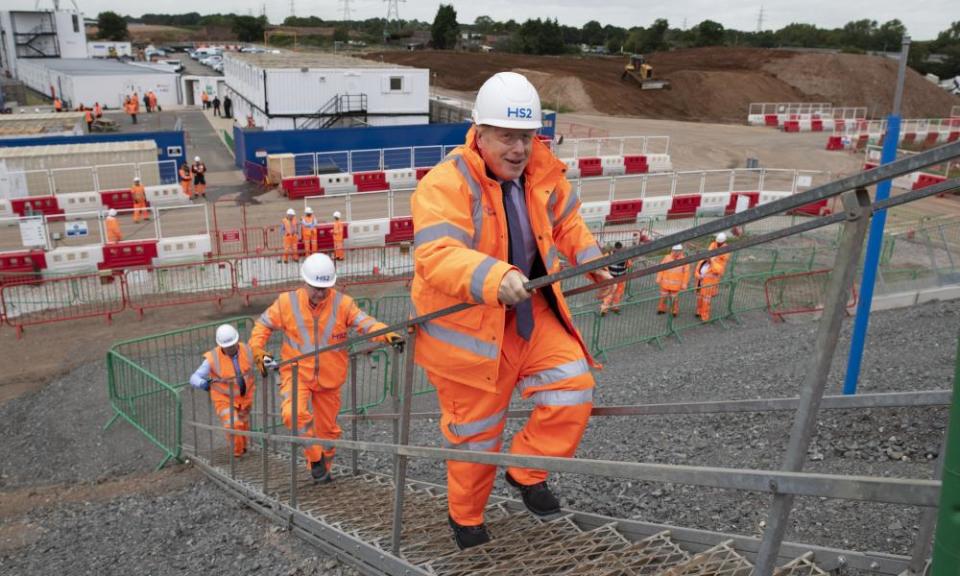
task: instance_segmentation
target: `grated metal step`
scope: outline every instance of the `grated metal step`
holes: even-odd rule
[[[582,564],[567,574],[570,576],[645,576],[658,574],[665,570],[689,560],[690,556],[669,538],[671,532],[663,531],[632,544],[618,551],[606,554],[590,562]]]
[[[774,570],[774,576],[828,576],[828,573],[821,569],[813,563],[814,556],[812,552],[808,552],[802,556],[797,558],[785,565]]]
[[[662,576],[751,576],[753,572],[753,565],[736,551],[731,545],[734,540],[728,540],[694,556],[689,560],[661,572]]]

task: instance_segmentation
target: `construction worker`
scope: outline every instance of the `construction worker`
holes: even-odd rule
[[[199,156],[195,156],[193,165],[191,167],[191,171],[194,177],[193,181],[194,189],[194,195],[197,196],[205,197],[206,182],[205,179],[206,167]]]
[[[146,92],[143,97],[144,106],[148,114],[152,112],[150,99],[149,92]]]
[[[314,216],[312,208],[308,206],[304,210],[304,215],[301,221],[301,231],[304,248],[304,256],[310,256],[318,251],[318,221]]]
[[[204,110],[209,108],[209,97],[205,89],[201,94],[202,107]]]
[[[190,378],[190,384],[195,388],[209,392],[214,409],[224,428],[236,430],[249,430],[249,417],[253,404],[255,385],[254,363],[252,350],[248,344],[239,342],[239,333],[231,324],[223,324],[217,328],[215,337],[217,346],[204,354],[204,360]],[[247,437],[228,433],[227,438],[228,443],[232,443],[234,456],[242,456],[246,452]]]
[[[612,290],[608,290],[605,296],[602,300],[600,312],[604,317],[609,310],[617,314],[621,313],[619,306],[623,297],[627,283],[625,281],[615,284]],[[626,274],[633,263],[629,260],[611,264],[608,268],[609,272],[612,277],[617,278]],[[613,253],[623,249],[623,244],[617,240],[614,245]]]
[[[334,247],[334,254],[335,260],[340,261],[344,260],[345,256],[343,243],[344,237],[344,225],[341,221],[341,214],[338,210],[333,213],[334,222],[332,230],[332,234]]]
[[[670,302],[672,305],[672,314],[675,318],[679,312],[679,293],[687,289],[690,276],[689,264],[659,271],[656,275],[656,282],[660,289],[660,297],[658,303],[657,314],[661,315],[666,313]],[[680,259],[684,257],[682,244],[678,244],[661,260],[661,264],[666,264]]]
[[[94,115],[91,110],[87,109],[85,112],[85,121],[87,125],[88,129],[88,133],[92,131],[92,126],[94,119]]]
[[[479,90],[473,111],[474,126],[467,132],[466,141],[421,180],[411,201],[415,232],[415,272],[411,294],[416,316],[466,302],[477,306],[424,323],[418,331],[417,360],[436,389],[442,414],[440,429],[447,446],[465,450],[500,451],[507,406],[515,389],[537,405],[522,430],[514,436],[510,453],[571,457],[578,446],[591,412],[594,381],[589,368],[596,365],[574,324],[558,283],[531,294],[522,287],[527,280],[559,271],[561,253],[574,266],[601,257],[601,250],[579,214],[580,202],[564,175],[564,166],[535,135],[541,124],[540,100],[535,88],[523,75],[507,72],[494,75]],[[458,547],[467,548],[489,541],[483,513],[495,480],[495,466],[447,461],[449,521]],[[505,472],[506,482],[518,489],[527,508],[536,515],[549,515],[560,511],[559,501],[547,485],[547,471],[512,467]],[[603,269],[592,275],[594,282],[612,277]]]
[[[188,198],[192,198],[191,185],[193,178],[192,172],[190,167],[185,161],[179,169],[180,184],[183,192]]]
[[[298,245],[300,238],[300,227],[293,208],[289,208],[286,212],[285,216],[281,221],[281,230],[283,241],[283,254],[279,262],[286,263],[291,260],[297,262],[299,258],[298,253]]]
[[[124,106],[124,110],[131,118],[133,124],[137,124],[138,105],[136,99],[128,97],[125,101]]]
[[[697,292],[697,307],[696,314],[704,323],[710,320],[712,298],[718,294],[719,290],[718,286],[724,273],[730,254],[717,255],[700,261],[695,268],[695,272]],[[712,251],[725,245],[726,241],[726,234],[722,232],[715,237],[715,241],[711,243],[708,249]]]
[[[352,298],[334,289],[336,278],[335,264],[327,255],[317,253],[306,258],[301,267],[301,276],[306,285],[294,291],[283,293],[256,321],[249,343],[257,366],[264,375],[274,360],[265,348],[272,333],[278,330],[284,334],[280,360],[292,359],[345,339],[350,328],[364,334],[387,327],[360,310]],[[308,357],[298,362],[297,391],[297,426],[299,435],[314,438],[337,439],[342,431],[336,422],[341,400],[340,388],[347,376],[348,350],[342,349]],[[308,468],[315,482],[324,483],[332,480],[330,473],[335,449],[312,445],[304,448]],[[293,366],[288,364],[280,368],[282,405],[281,412],[285,425],[292,428]],[[402,349],[403,340],[400,335],[392,332],[376,339]]]
[[[131,194],[133,201],[133,219],[135,223],[143,219],[146,221],[150,220],[149,212],[147,208],[147,203],[145,189],[139,177],[135,177],[134,182],[131,188]]]
[[[61,99],[59,98],[54,98],[53,104],[54,106],[55,112],[59,112],[58,113],[63,111],[63,103]]]
[[[100,119],[101,118],[103,114],[102,107],[99,103],[100,102],[96,102],[93,109],[94,115],[96,119]]]
[[[148,100],[150,108],[154,111],[157,111],[157,96],[152,90],[148,92]]]
[[[110,208],[104,221],[106,233],[106,239],[107,243],[114,243],[123,241],[123,237],[117,217],[117,209]]]

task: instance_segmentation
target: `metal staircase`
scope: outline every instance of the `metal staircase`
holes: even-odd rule
[[[359,118],[365,123],[367,119],[368,103],[366,94],[336,94],[305,122],[298,126],[299,129],[323,129],[333,127],[346,118]]]
[[[16,30],[16,12],[12,13],[14,29],[14,41],[17,58],[57,58],[61,56],[57,39],[57,32],[55,22],[52,13],[41,13],[41,22],[29,30],[22,32]]]

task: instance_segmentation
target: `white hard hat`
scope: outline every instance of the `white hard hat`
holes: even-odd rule
[[[231,347],[239,341],[239,334],[235,327],[229,324],[223,324],[218,327],[216,331],[216,341],[219,346],[224,347]]]
[[[319,252],[308,257],[301,266],[301,276],[306,283],[313,287],[324,288],[330,287],[335,284],[337,277],[334,262],[326,255]]]
[[[313,211],[311,207],[307,206],[306,208],[305,206],[304,213],[307,214],[313,214]]]
[[[139,177],[135,177],[134,180],[136,182],[140,182],[141,180],[141,178]]]
[[[682,244],[677,244],[672,247],[672,250],[677,251],[682,251],[683,249],[683,248]]]
[[[514,72],[502,72],[494,75],[483,84],[478,92],[472,115],[473,122],[478,125],[488,125],[516,129],[541,129],[541,103],[536,89],[525,76]]]
[[[117,216],[117,210],[112,208],[110,208],[107,213],[109,217],[113,217]]]
[[[716,242],[719,243],[725,243],[727,239],[727,237],[725,233],[722,232],[716,235]]]
[[[341,214],[339,211],[335,211],[332,216],[336,219],[340,219],[341,218]]]
[[[201,160],[199,156],[195,156],[194,161],[195,162],[200,162],[200,160]]]
[[[295,214],[295,210],[292,208],[288,208],[286,212],[286,215],[289,216],[294,216]]]

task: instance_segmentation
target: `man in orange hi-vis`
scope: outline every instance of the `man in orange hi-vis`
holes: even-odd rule
[[[283,245],[283,254],[281,258],[278,262],[286,263],[290,261],[296,262],[299,260],[298,249],[298,245],[300,238],[300,225],[296,217],[294,208],[289,208],[281,221],[281,230]]]
[[[715,256],[698,262],[695,271],[697,294],[697,306],[696,315],[704,322],[709,321],[711,310],[711,299],[719,293],[719,284],[725,271],[730,255],[726,254]],[[726,239],[726,234],[722,232],[716,236],[715,241],[710,244],[709,250],[714,250],[725,245]]]
[[[344,225],[341,219],[341,214],[338,210],[333,213],[334,221],[332,231],[332,235],[334,247],[334,256],[335,260],[340,261],[344,260],[345,255],[344,250]]]
[[[318,222],[314,215],[311,207],[307,206],[304,210],[304,215],[301,220],[301,232],[303,241],[305,257],[318,252]]]
[[[191,167],[185,162],[181,164],[179,171],[179,175],[181,188],[183,192],[188,198],[192,198],[191,185],[193,178]]]
[[[217,347],[205,353],[203,362],[190,378],[190,384],[195,388],[209,392],[214,409],[224,428],[238,430],[249,430],[249,417],[253,404],[255,386],[254,361],[252,350],[248,344],[239,342],[239,333],[231,324],[223,324],[217,328],[215,336]],[[235,456],[241,456],[246,452],[247,440],[246,436],[227,434],[228,443],[232,443]]]
[[[594,382],[589,367],[596,366],[572,320],[558,283],[531,294],[523,288],[527,280],[560,270],[559,253],[574,265],[601,257],[601,250],[579,214],[580,202],[564,175],[565,167],[535,135],[541,124],[541,104],[536,90],[524,76],[507,71],[490,77],[478,92],[466,141],[421,180],[411,201],[415,233],[415,273],[411,294],[416,316],[466,302],[477,306],[424,323],[417,331],[416,360],[437,390],[442,414],[440,429],[446,446],[473,451],[500,451],[507,407],[515,390],[536,404],[523,429],[514,436],[510,453],[568,457],[574,455],[591,413]],[[447,462],[449,521],[458,547],[467,548],[489,541],[483,514],[495,480],[496,467],[451,460]],[[547,472],[538,469],[508,468],[505,481],[519,490],[527,509],[540,516],[559,512],[560,502],[547,485]],[[594,280],[611,278],[604,269],[592,275]]]
[[[613,287],[613,290],[609,290],[602,299],[600,311],[601,316],[605,316],[608,311],[613,311],[616,315],[620,313],[620,304],[624,295],[627,282],[620,282]],[[612,277],[617,278],[626,274],[632,264],[630,260],[626,260],[618,263],[611,264],[608,269]],[[623,244],[618,241],[614,245],[614,252],[619,251],[623,249]]]
[[[145,188],[142,184],[140,178],[136,177],[131,188],[131,194],[133,201],[133,219],[135,223],[142,219],[146,221],[150,220],[149,212],[147,208],[147,202]]]
[[[117,217],[117,210],[112,208],[108,210],[107,216],[104,221],[107,243],[114,243],[122,241],[123,237]]]
[[[660,289],[660,296],[656,313],[660,315],[667,313],[668,305],[672,302],[672,314],[675,318],[679,312],[679,293],[687,289],[690,276],[690,268],[688,264],[660,271],[656,275],[656,282]],[[661,260],[661,264],[665,264],[684,258],[682,243],[673,246],[671,252]]]
[[[306,285],[294,291],[283,293],[256,321],[250,340],[256,365],[264,375],[274,358],[264,349],[272,333],[278,330],[284,332],[280,359],[287,360],[311,353],[323,347],[345,340],[351,328],[361,333],[370,333],[387,327],[359,309],[351,297],[334,289],[336,274],[334,262],[325,254],[319,253],[307,257],[301,267],[301,276]],[[347,377],[348,349],[342,349],[308,357],[298,362],[297,385],[297,426],[299,436],[326,439],[338,439],[342,431],[335,421],[341,402],[340,388]],[[308,467],[315,482],[324,483],[331,481],[330,471],[335,450],[315,444],[304,448]],[[282,419],[287,427],[292,427],[293,399],[293,365],[288,363],[280,369],[282,406]],[[402,350],[404,339],[398,334],[391,332],[376,339]]]

